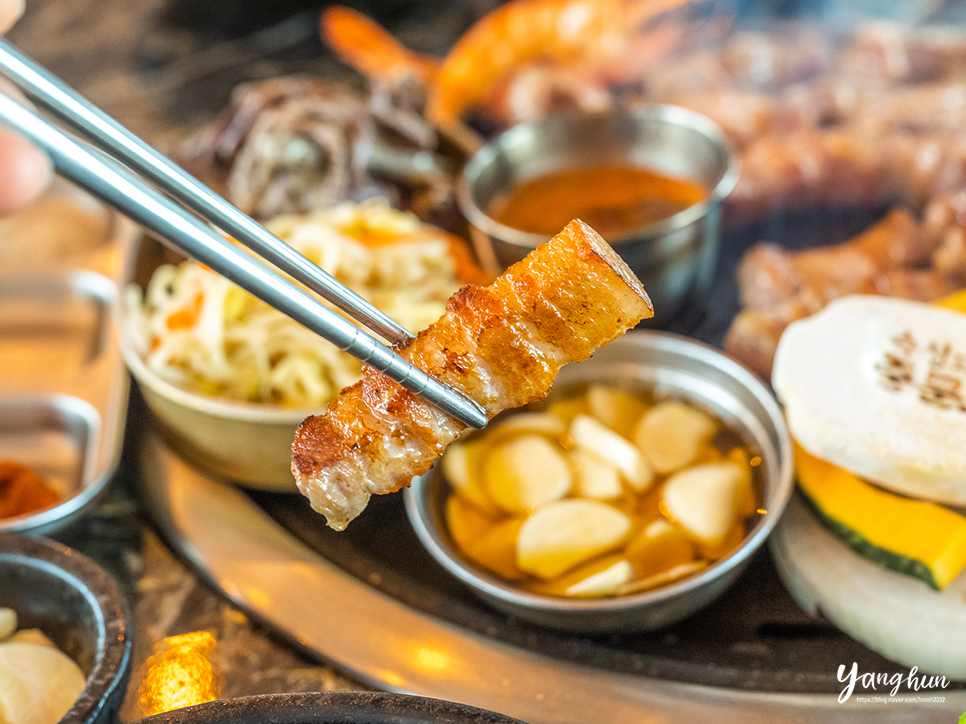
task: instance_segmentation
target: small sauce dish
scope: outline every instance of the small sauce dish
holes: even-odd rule
[[[492,139],[472,157],[463,170],[457,194],[461,210],[470,223],[474,241],[481,258],[489,251],[494,266],[507,267],[553,235],[542,228],[536,233],[532,219],[580,216],[593,226],[596,219],[601,231],[641,280],[655,304],[657,324],[663,324],[688,305],[704,299],[713,281],[719,243],[721,206],[737,181],[739,165],[718,127],[708,118],[687,109],[668,105],[648,104],[596,113],[560,114],[535,123],[516,126]],[[539,211],[525,219],[518,214],[507,214],[508,205],[520,205],[512,196],[521,192],[531,198],[523,199]],[[532,189],[549,181],[557,186],[557,196],[566,208],[549,208],[545,187],[538,200]],[[655,195],[648,203],[647,191]]]
[[[474,563],[461,551],[446,524],[446,502],[451,490],[442,473],[446,461],[415,481],[405,493],[406,511],[420,540],[443,567],[493,607],[539,625],[580,633],[605,633],[663,628],[688,616],[715,599],[734,582],[777,523],[789,499],[793,486],[791,444],[778,404],[761,381],[734,360],[705,345],[679,336],[653,331],[635,331],[615,341],[582,363],[565,367],[558,378],[558,390],[605,380],[654,391],[655,398],[685,400],[715,417],[757,454],[758,509],[732,551],[689,576],[652,590],[594,598],[540,594]]]

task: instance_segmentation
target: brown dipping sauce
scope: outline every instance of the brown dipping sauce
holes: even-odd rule
[[[0,460],[0,518],[18,516],[48,507],[58,502],[60,496],[53,490],[35,473],[25,466],[14,462]]]
[[[647,225],[669,217],[705,199],[708,192],[697,183],[664,175],[641,167],[631,166],[603,166],[576,170],[559,171],[530,179],[498,195],[488,211],[500,223],[519,230],[549,236],[555,234],[574,218],[580,218],[606,238],[619,238]]]

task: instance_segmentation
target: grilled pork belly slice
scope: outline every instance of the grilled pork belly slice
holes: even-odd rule
[[[573,221],[559,234],[514,265],[488,287],[466,286],[452,296],[441,319],[397,350],[402,357],[480,403],[491,418],[501,411],[546,397],[562,365],[582,360],[653,313],[649,297],[634,274],[604,240],[584,222]],[[332,400],[322,415],[309,417],[301,424],[293,444],[292,470],[300,490],[335,530],[341,530],[364,509],[371,495],[395,492],[429,469],[434,461],[465,427],[377,371],[365,367],[363,379]]]

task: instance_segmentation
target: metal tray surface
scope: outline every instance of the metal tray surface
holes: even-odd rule
[[[737,724],[819,723],[824,724],[938,724],[953,721],[966,709],[966,690],[947,690],[943,702],[904,706],[886,703],[859,703],[855,697],[841,705],[836,694],[783,693],[689,683],[658,677],[646,666],[628,665],[630,650],[620,651],[618,639],[565,637],[515,623],[476,604],[450,580],[441,580],[442,569],[422,568],[419,556],[426,556],[412,535],[407,539],[390,516],[404,516],[393,498],[385,498],[362,519],[370,522],[356,532],[380,539],[393,558],[374,562],[354,575],[301,542],[236,486],[207,477],[185,463],[150,426],[145,426],[138,447],[139,476],[145,501],[167,539],[213,584],[238,606],[311,655],[333,662],[375,688],[448,700],[497,711],[533,724],[560,724],[670,722]],[[715,614],[713,606],[701,625],[698,616],[649,640],[637,639],[632,648],[647,652],[651,646],[680,648],[681,671],[696,666],[712,670],[727,668],[716,661],[691,660],[702,637],[725,635],[737,623]],[[778,591],[775,576],[761,570],[764,562],[753,566],[729,596],[738,595],[737,607],[754,601],[767,610]],[[420,586],[438,597],[432,613],[418,603]],[[680,639],[680,630],[694,625],[685,642]],[[786,644],[790,652],[802,646],[801,640]],[[859,665],[877,661],[869,651]],[[606,656],[586,656],[587,649],[597,654],[610,648]],[[826,625],[819,624],[820,637],[830,633]]]
[[[169,541],[234,602],[315,656],[332,661],[378,688],[449,699],[498,711],[535,724],[640,721],[735,722],[946,722],[966,711],[964,683],[953,683],[944,692],[945,702],[910,705],[838,703],[838,666],[856,663],[860,671],[908,673],[845,635],[824,619],[805,614],[783,587],[767,551],[760,551],[740,580],[720,599],[696,615],[663,631],[636,635],[572,636],[521,623],[482,604],[431,559],[409,526],[399,496],[376,496],[366,513],[343,533],[333,533],[299,496],[245,492],[193,470],[152,431],[141,443],[139,461],[146,500]],[[794,249],[842,241],[867,227],[882,210],[828,209],[768,219],[726,235],[714,291],[706,315],[694,310],[660,325],[718,346],[738,306],[734,268],[747,246],[764,238]],[[445,661],[445,665],[429,671],[429,661]]]
[[[61,502],[45,511],[0,520],[0,532],[16,531],[45,533],[64,527],[94,503],[110,479],[119,461],[127,402],[128,377],[119,353],[116,324],[119,286],[124,259],[135,234],[135,226],[64,182],[57,181],[44,199],[18,215],[0,222],[0,459],[18,462],[36,470],[61,496]]]

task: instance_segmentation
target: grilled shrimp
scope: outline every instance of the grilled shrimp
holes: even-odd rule
[[[481,19],[459,40],[445,59],[432,86],[427,111],[433,121],[449,121],[485,104],[496,87],[521,67],[533,61],[549,60],[557,65],[590,67],[602,73],[634,73],[671,52],[681,41],[687,30],[684,24],[667,25],[647,30],[647,23],[666,13],[694,4],[694,0],[514,0]]]
[[[394,77],[417,77],[428,88],[427,116],[442,128],[450,128],[472,111],[484,108],[499,117],[501,110],[487,107],[493,100],[504,101],[507,97],[504,87],[521,70],[532,64],[572,70],[578,80],[563,82],[555,78],[557,86],[589,88],[595,105],[600,105],[597,89],[627,77],[640,77],[642,71],[677,47],[689,31],[686,22],[650,27],[652,22],[671,12],[699,4],[697,0],[513,0],[480,19],[459,40],[442,62],[411,52],[399,44],[388,32],[355,11],[333,6],[323,14],[322,31],[324,38],[342,59],[372,79],[383,80]],[[584,90],[573,95],[579,102]]]

